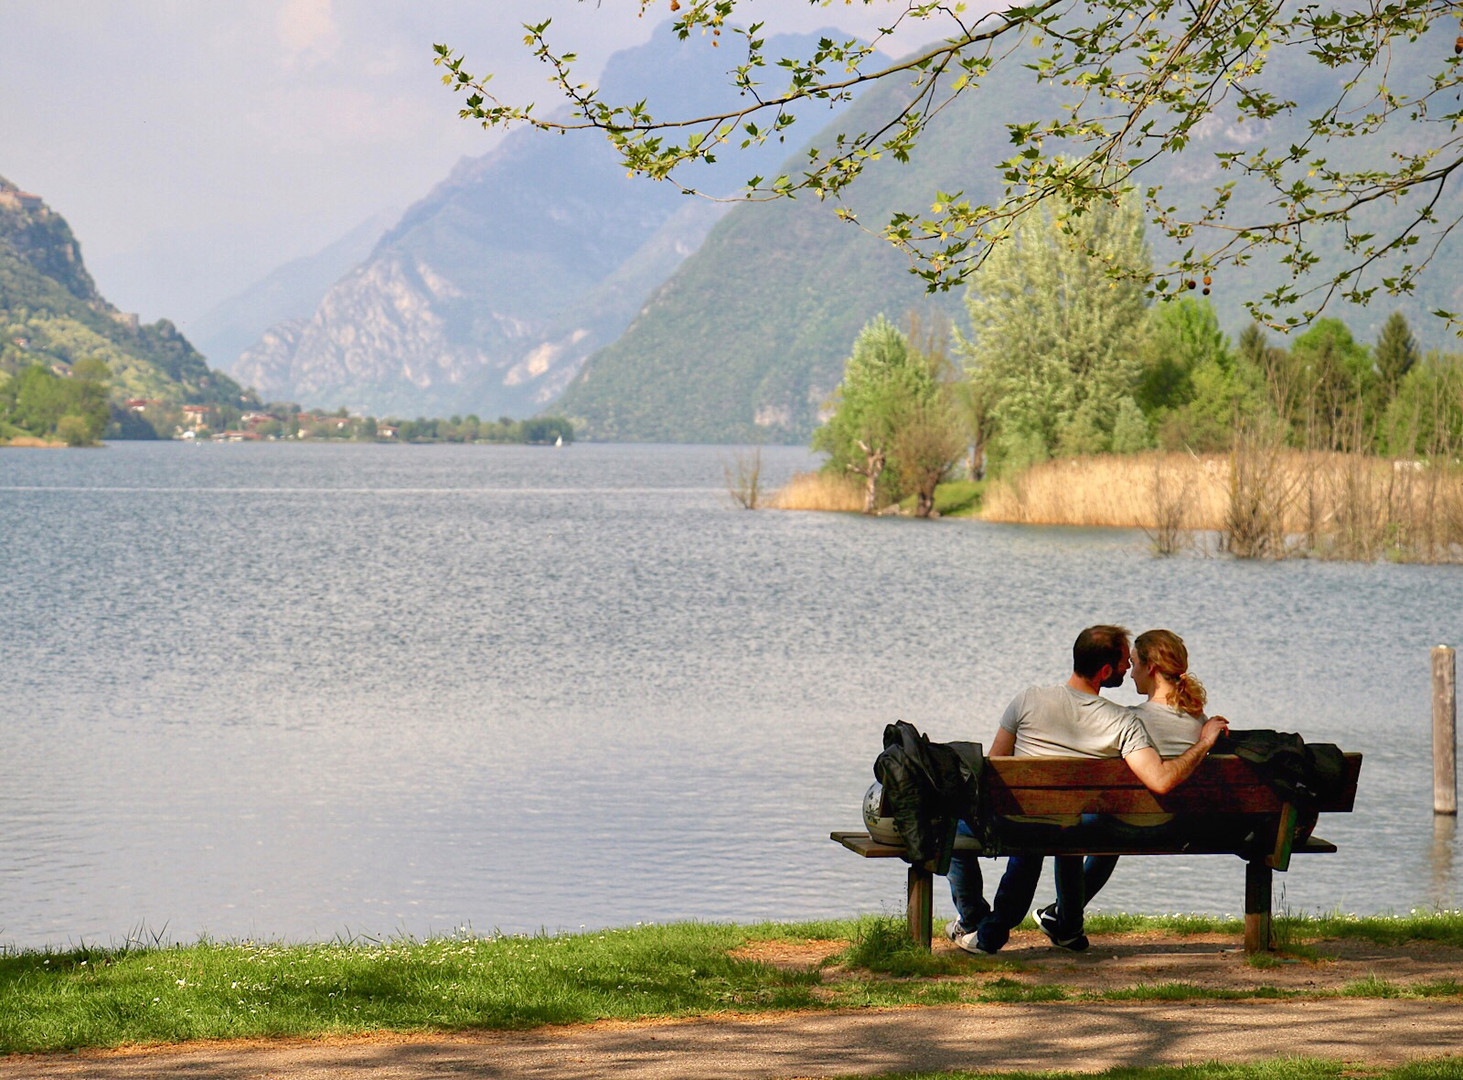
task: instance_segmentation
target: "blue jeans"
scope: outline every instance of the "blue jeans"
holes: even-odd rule
[[[953,901],[962,926],[976,932],[978,945],[986,951],[996,951],[1006,943],[1011,929],[1020,923],[1031,909],[1044,859],[1040,856],[1010,856],[992,905],[983,897],[983,881],[977,854],[956,849],[952,857],[948,877]],[[1059,932],[1065,937],[1081,933],[1081,915],[1085,902],[1082,877],[1082,859],[1077,856],[1060,856],[1055,859]],[[1063,827],[1049,824],[1008,822],[1003,825],[1003,835],[1009,839],[1039,844],[1059,837]],[[962,835],[973,835],[962,821],[958,830]],[[1070,913],[1075,913],[1075,928],[1068,925]]]

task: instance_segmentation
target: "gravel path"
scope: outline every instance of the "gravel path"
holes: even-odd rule
[[[510,1080],[574,1080],[612,1076],[618,1080],[753,1080],[871,1075],[897,1071],[965,1069],[1097,1069],[1214,1060],[1240,1063],[1279,1056],[1319,1057],[1375,1066],[1463,1053],[1463,1010],[1455,1000],[1316,998],[1310,1000],[1187,1003],[994,1005],[826,1012],[630,1024],[606,1023],[529,1031],[422,1036],[393,1035],[312,1041],[199,1043],[142,1050],[0,1058],[0,1078],[95,1078],[99,1080],[192,1080],[352,1080],[368,1073],[373,1080],[414,1080],[466,1076]]]

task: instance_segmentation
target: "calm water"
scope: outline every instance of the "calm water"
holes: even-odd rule
[[[1341,854],[1302,860],[1281,880],[1291,909],[1371,912],[1463,904],[1463,853],[1454,832],[1431,815],[1429,646],[1463,640],[1463,569],[1150,557],[1141,534],[732,510],[723,489],[718,448],[581,446],[563,448],[123,444],[99,452],[0,452],[0,747],[0,946],[119,940],[139,928],[184,941],[198,936],[314,939],[357,933],[572,929],[643,921],[793,919],[902,908],[903,864],[865,862],[827,841],[829,828],[854,827],[884,723],[904,717],[940,738],[989,738],[1004,704],[1025,684],[1063,680],[1075,631],[1094,620],[1169,626],[1185,635],[1214,707],[1242,726],[1275,726],[1366,753],[1356,813],[1322,821]],[[1242,866],[1231,857],[1125,861],[1101,899],[1109,909],[1236,912],[1242,905]],[[809,463],[800,449],[765,454],[774,482]]]

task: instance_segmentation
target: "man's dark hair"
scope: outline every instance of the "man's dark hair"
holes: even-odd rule
[[[1073,672],[1087,679],[1094,678],[1104,666],[1118,667],[1124,649],[1129,647],[1129,631],[1123,627],[1112,625],[1096,625],[1084,629],[1077,638],[1073,647]]]

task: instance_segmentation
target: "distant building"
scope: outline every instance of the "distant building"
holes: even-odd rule
[[[380,438],[393,439],[398,436],[399,430],[397,426],[383,424],[379,424],[377,428],[377,436]]]
[[[185,422],[195,429],[206,425],[209,416],[213,411],[212,406],[202,405],[183,405],[182,411]]]
[[[163,404],[162,399],[145,399],[136,398],[132,399],[127,399],[125,403],[126,408],[137,413],[144,413],[147,407],[152,406],[158,406]]]
[[[17,190],[0,189],[0,204],[8,205],[29,212],[44,210],[44,201],[41,196]]]

